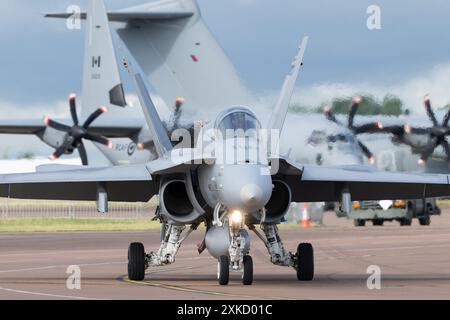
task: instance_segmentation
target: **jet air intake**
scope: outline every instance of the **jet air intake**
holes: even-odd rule
[[[268,202],[265,207],[266,213],[264,223],[268,224],[272,224],[279,223],[284,216],[287,212],[289,208],[291,201],[291,191],[289,187],[285,182],[278,180],[273,180],[272,183],[273,187],[271,196]],[[257,220],[255,221],[261,221],[261,214],[258,212],[251,215]]]
[[[162,214],[166,217],[168,221],[177,224],[187,224],[195,222],[202,214],[194,207],[193,201],[196,201],[194,196],[190,195],[189,188],[187,188],[187,182],[182,179],[174,179],[162,183],[160,194],[160,205],[162,210]]]

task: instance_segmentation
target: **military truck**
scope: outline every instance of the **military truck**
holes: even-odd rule
[[[366,225],[367,222],[371,222],[375,226],[382,226],[385,221],[398,221],[401,226],[410,226],[414,218],[418,219],[420,225],[425,226],[431,225],[431,215],[440,215],[442,210],[437,206],[435,198],[425,198],[427,199],[407,200],[392,200],[370,201],[354,201],[352,204],[352,211],[348,217],[354,221],[354,225],[358,227],[362,227]],[[348,216],[345,213],[338,209],[336,213],[338,217]]]

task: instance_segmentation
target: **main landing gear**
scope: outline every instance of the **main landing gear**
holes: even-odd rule
[[[145,269],[147,268],[144,247],[142,243],[131,243],[128,250],[128,279],[136,281],[142,281],[145,276]]]
[[[145,276],[145,270],[151,266],[162,266],[175,262],[175,257],[181,244],[189,235],[193,231],[197,229],[198,224],[193,224],[187,232],[182,236],[185,226],[181,226],[163,223],[161,227],[161,244],[159,250],[156,252],[145,253],[144,246],[142,243],[131,243],[128,250],[128,279],[136,281],[142,281]]]
[[[229,234],[229,246],[218,256],[217,277],[220,285],[228,285],[231,273],[241,273],[243,285],[251,285],[253,281],[253,258],[249,255],[250,247],[250,238],[245,226],[256,234],[266,246],[272,263],[276,265],[293,267],[296,271],[298,281],[311,281],[314,277],[314,254],[312,245],[308,243],[300,243],[295,254],[286,251],[280,238],[277,224],[260,224],[262,233],[257,230],[253,224],[245,224],[245,216],[236,210],[232,213],[224,212],[219,219],[218,211],[215,215],[213,226],[226,228],[225,234]],[[131,243],[128,252],[128,279],[141,282],[145,277],[145,271],[148,267],[165,265],[173,263],[179,248],[188,235],[197,228],[198,224],[194,225],[182,236],[185,226],[181,226],[163,223],[161,231],[161,244],[158,251],[146,254],[142,243]]]
[[[258,232],[254,226],[250,226],[250,228],[264,243],[270,255],[271,262],[276,265],[293,267],[296,271],[298,281],[311,281],[314,277],[314,257],[313,248],[310,243],[300,243],[297,248],[297,252],[294,254],[286,251],[280,237],[277,225],[273,224],[262,224],[261,227],[265,237]]]

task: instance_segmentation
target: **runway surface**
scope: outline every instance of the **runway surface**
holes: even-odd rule
[[[205,252],[199,256],[196,247],[202,236],[199,231],[187,239],[181,248],[175,264],[163,267],[149,269],[145,281],[139,283],[127,281],[126,274],[127,247],[130,242],[139,241],[144,243],[147,251],[159,247],[159,232],[58,233],[12,234],[0,234],[0,299],[223,299],[390,299],[394,298],[409,299],[450,299],[450,209],[446,208],[441,217],[432,217],[432,226],[422,228],[415,220],[412,227],[401,227],[396,223],[388,223],[383,227],[354,228],[350,221],[326,215],[324,227],[282,230],[281,234],[287,249],[294,250],[299,242],[310,242],[314,245],[316,272],[313,282],[298,282],[293,268],[274,266],[269,262],[266,250],[261,242],[253,235],[251,253],[254,260],[254,282],[252,286],[242,286],[240,275],[233,274],[229,286],[219,286],[216,280],[217,262]],[[79,265],[81,272],[81,290],[69,290],[66,286],[67,277],[66,270],[69,265]],[[381,290],[369,290],[366,284],[368,276],[366,268],[374,264],[381,268]]]

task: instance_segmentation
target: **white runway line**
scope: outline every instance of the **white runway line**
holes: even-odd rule
[[[95,298],[76,296],[63,295],[46,293],[29,291],[23,290],[12,289],[10,288],[0,287],[0,291],[12,292],[13,293],[31,295],[50,297],[57,298],[67,299],[84,300],[106,300],[108,299]],[[51,269],[61,268],[65,268],[69,265],[63,264],[65,265],[57,265],[40,267],[32,268],[16,269],[8,270],[0,270],[0,273],[10,273],[28,271],[44,270]],[[124,264],[127,262],[106,262],[102,263],[79,264],[80,267],[93,266],[111,265],[116,264]]]
[[[106,299],[92,298],[88,297],[72,296],[53,294],[45,293],[29,291],[12,289],[8,288],[0,287],[1,292],[2,291],[11,292],[21,294],[33,295],[57,298],[69,299],[80,300],[108,300]]]
[[[68,264],[56,265],[39,267],[31,268],[16,269],[4,270],[0,270],[0,273],[10,273],[28,271],[44,270],[49,269],[63,268],[67,268],[70,265],[77,265],[81,267],[90,266],[98,266],[107,265],[120,264],[124,264],[128,262],[104,262],[102,263],[81,264],[72,263]]]
[[[344,249],[340,249],[339,252],[347,252],[352,253],[350,252],[371,251],[386,251],[412,249],[434,248],[445,248],[450,247],[450,244],[443,244],[441,245],[422,245],[410,246],[406,246],[380,247],[366,248]],[[334,252],[337,250],[323,249],[317,249],[318,254],[319,253],[323,253]]]

